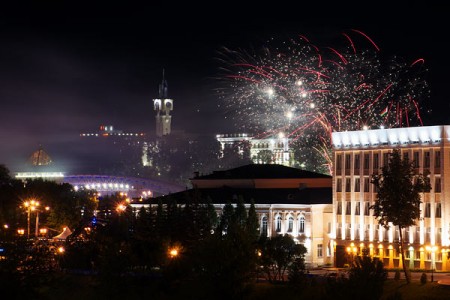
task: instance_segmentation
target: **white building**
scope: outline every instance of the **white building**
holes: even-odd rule
[[[407,247],[406,260],[411,269],[425,269],[450,270],[450,265],[447,256],[450,244],[449,236],[450,224],[450,126],[431,126],[425,127],[368,130],[347,132],[333,132],[332,139],[334,160],[333,183],[333,232],[336,238],[335,243],[336,265],[340,266],[352,255],[360,252],[363,247],[369,247],[371,255],[381,257],[386,267],[402,267],[398,249],[398,228],[391,227],[387,230],[380,226],[373,216],[373,211],[369,209],[376,199],[375,187],[370,182],[371,175],[376,174],[384,164],[388,162],[389,153],[395,148],[399,148],[403,156],[412,161],[416,167],[418,173],[424,174],[426,170],[430,172],[431,191],[422,195],[421,217],[415,226],[406,229],[403,233]]]
[[[292,166],[294,162],[294,154],[289,144],[293,140],[280,133],[279,135],[262,138],[256,138],[245,133],[238,134],[220,134],[216,135],[216,138],[219,142],[221,146],[220,153],[222,157],[226,155],[228,149],[237,153],[242,158],[249,158],[255,164],[268,164],[266,163],[277,164],[287,166]]]
[[[307,248],[306,263],[313,266],[331,265],[333,261],[333,250],[331,241],[332,231],[332,180],[331,176],[274,164],[251,164],[223,171],[216,171],[208,175],[197,176],[191,179],[193,189],[169,195],[171,199],[176,199],[179,194],[180,200],[176,203],[183,203],[187,193],[194,193],[195,190],[199,190],[202,197],[210,198],[220,216],[224,207],[229,201],[235,204],[241,196],[248,210],[253,199],[260,224],[260,233],[267,236],[274,236],[278,234],[290,234],[296,242],[301,243]],[[137,208],[146,204],[131,204]]]

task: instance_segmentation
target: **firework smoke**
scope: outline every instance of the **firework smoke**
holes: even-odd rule
[[[330,152],[331,148],[331,132],[336,131],[348,131],[383,127],[388,128],[423,125],[420,114],[423,109],[423,103],[430,95],[425,77],[424,59],[418,59],[410,63],[403,61],[397,57],[385,59],[381,50],[371,38],[359,30],[352,30],[342,35],[347,46],[340,50],[335,47],[318,47],[303,35],[280,42],[273,38],[257,53],[224,49],[221,53],[221,60],[224,65],[220,78],[225,84],[225,88],[220,89],[220,95],[234,121],[240,129],[262,138],[281,132],[285,133],[293,142],[300,158],[309,169],[321,171],[320,166],[326,166],[326,171],[331,172]],[[354,42],[355,37],[362,41],[366,48],[360,49]],[[315,155],[311,154],[311,148],[316,150]]]

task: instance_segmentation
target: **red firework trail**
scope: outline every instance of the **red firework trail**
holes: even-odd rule
[[[420,115],[419,108],[416,101],[415,100],[410,98],[414,105],[416,109],[416,114],[420,122],[421,126],[423,126],[423,123]]]
[[[353,50],[354,54],[356,54],[356,49],[353,42],[349,36],[347,34],[343,33],[343,34],[348,40]]]
[[[410,65],[411,67],[415,65],[416,63],[420,63],[424,64],[425,62],[426,61],[422,58],[418,59],[415,61]]]
[[[343,62],[344,64],[348,64],[348,62],[343,55],[333,48],[332,47],[328,47],[328,49],[332,50],[334,53],[338,55]]]
[[[355,29],[350,29],[353,31],[358,33],[362,35],[368,40],[369,40],[376,49],[378,51],[380,51],[379,47],[378,47],[370,37],[364,33],[360,31]]]

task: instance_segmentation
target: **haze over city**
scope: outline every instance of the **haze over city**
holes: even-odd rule
[[[423,58],[428,69],[428,80],[431,95],[422,114],[424,125],[448,124],[448,118],[445,113],[449,106],[444,89],[444,75],[449,66],[444,54],[443,26],[443,8],[412,3],[404,6],[395,6],[379,3],[374,7],[361,8],[344,4],[321,7],[302,3],[298,9],[280,5],[276,7],[240,6],[230,3],[230,7],[210,8],[201,5],[177,6],[177,10],[166,5],[151,5],[142,7],[90,4],[88,8],[56,3],[33,4],[27,7],[12,7],[2,12],[0,35],[2,42],[0,49],[0,96],[1,102],[0,117],[3,125],[0,130],[0,162],[15,170],[40,145],[57,161],[74,163],[75,159],[87,151],[78,144],[81,132],[96,131],[100,125],[110,125],[128,132],[154,132],[155,126],[152,99],[157,96],[163,70],[169,86],[169,97],[175,100],[172,125],[174,130],[208,134],[235,132],[239,130],[216,92],[221,86],[219,52],[223,48],[248,51],[261,48],[268,39],[304,35],[323,45],[333,45],[346,30],[357,29],[369,35],[386,53],[410,59]]]

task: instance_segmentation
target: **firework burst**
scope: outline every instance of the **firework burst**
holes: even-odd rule
[[[424,78],[425,71],[423,58],[407,63],[395,57],[383,59],[381,50],[374,41],[363,32],[355,30],[342,34],[347,46],[340,49],[333,47],[318,47],[303,35],[280,42],[271,38],[259,53],[253,53],[223,49],[221,60],[224,65],[220,78],[227,86],[219,91],[229,113],[239,128],[260,137],[266,137],[282,131],[295,143],[300,155],[310,169],[319,170],[318,165],[326,165],[330,171],[331,132],[335,131],[356,130],[383,126],[388,128],[423,125],[420,114],[424,100],[429,97],[428,85]],[[355,36],[363,40],[366,48],[360,49],[354,43]],[[309,148],[315,149],[317,155],[311,155],[311,151],[303,151]]]

